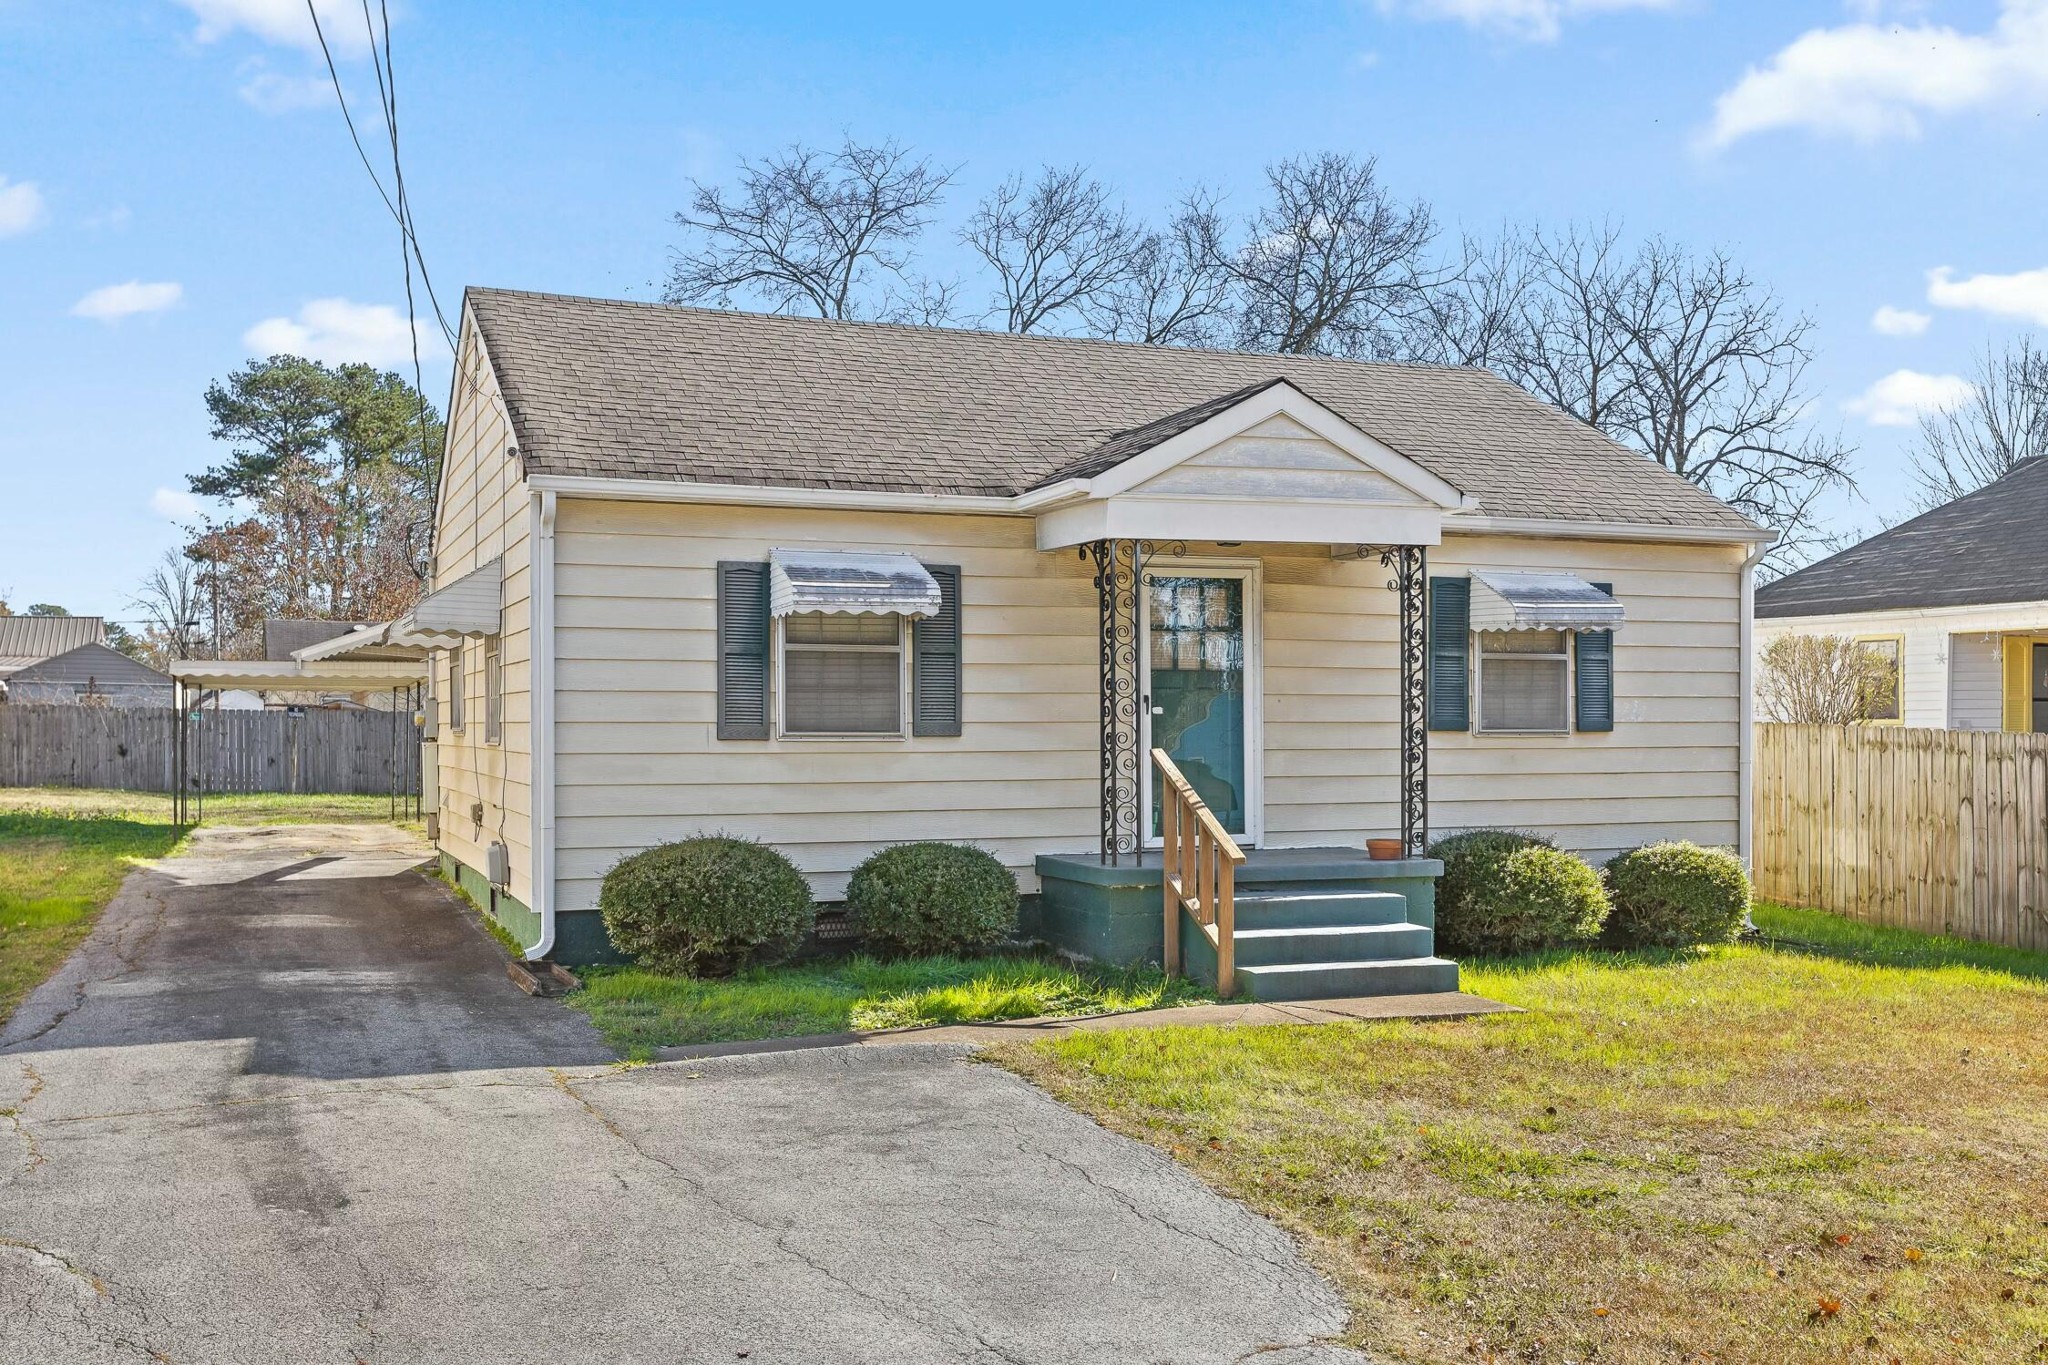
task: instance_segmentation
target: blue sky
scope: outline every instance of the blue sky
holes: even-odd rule
[[[658,291],[691,177],[726,178],[736,157],[799,141],[897,137],[960,169],[944,227],[1008,171],[1082,161],[1147,213],[1202,181],[1249,205],[1266,161],[1324,147],[1376,156],[1391,187],[1429,200],[1452,227],[1611,218],[1697,246],[1724,245],[1817,324],[1814,417],[1858,445],[1864,501],[1835,508],[1842,525],[1871,525],[1909,503],[1903,464],[1915,407],[1949,400],[1977,349],[2048,319],[2048,0],[1892,4],[1890,0],[1345,0],[1292,4],[798,5],[407,0],[392,9],[408,180],[428,260],[449,307],[466,282],[647,299]],[[348,142],[297,0],[0,0],[0,593],[124,618],[134,585],[194,511],[183,478],[214,460],[201,398],[206,382],[270,347],[396,364],[407,348],[397,238]],[[351,0],[320,0],[349,43],[343,81],[362,109],[374,98]],[[964,274],[959,251],[937,232],[927,264]],[[430,358],[429,393],[445,400],[447,368]]]

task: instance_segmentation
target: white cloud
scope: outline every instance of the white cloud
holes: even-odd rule
[[[172,307],[182,299],[182,286],[175,282],[142,283],[138,280],[94,289],[80,299],[70,310],[73,315],[112,323],[132,315],[162,311]]]
[[[265,69],[257,69],[247,76],[238,88],[238,94],[248,104],[266,114],[279,114],[323,106],[333,98],[333,87],[328,76],[289,76]]]
[[[269,43],[295,47],[317,54],[321,47],[305,0],[178,0],[200,20],[194,37],[203,44],[217,41],[239,30]],[[338,54],[365,52],[368,47],[368,31],[359,6],[350,0],[315,0],[321,24],[330,47]]]
[[[1996,315],[2022,318],[2048,327],[2048,268],[2021,271],[2009,274],[1979,274],[1955,280],[1953,268],[1945,266],[1928,271],[1928,301],[1938,307],[1981,311]]]
[[[1675,7],[1677,0],[1378,0],[1381,12],[1425,19],[1455,21],[1474,28],[1529,41],[1555,41],[1565,21],[1603,13],[1634,10],[1667,10]]]
[[[1896,337],[1918,336],[1924,333],[1932,322],[1931,316],[1925,313],[1883,305],[1876,310],[1870,321],[1872,329],[1882,335]]]
[[[274,317],[259,322],[244,334],[243,343],[254,354],[292,353],[331,364],[354,363],[388,366],[411,361],[412,335],[403,316],[391,306],[355,303],[341,297],[309,301],[294,318]],[[421,358],[436,358],[445,350],[440,337],[424,320],[415,324]]]
[[[1844,402],[1844,410],[1876,427],[1901,427],[1915,425],[1923,415],[1953,408],[1968,400],[1973,392],[1972,382],[1959,375],[1936,375],[1900,369],[1876,381],[1860,395]]]
[[[1969,35],[1946,25],[1884,25],[1866,22],[1806,31],[1761,67],[1751,67],[1735,85],[1718,97],[1704,140],[1709,147],[1725,147],[1749,135],[1780,129],[1799,128],[1871,142],[1890,136],[1917,136],[1925,116],[1992,110],[2027,111],[2048,107],[2048,0],[2003,0],[2000,16],[1988,31]]]
[[[42,224],[45,216],[45,203],[38,186],[33,182],[10,182],[6,176],[0,174],[0,238],[29,232]]]
[[[198,520],[204,509],[202,501],[189,491],[159,486],[150,497],[150,507],[155,514],[167,520],[182,524]]]

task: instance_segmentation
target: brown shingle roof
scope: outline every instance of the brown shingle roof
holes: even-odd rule
[[[1077,470],[1147,426],[1165,426],[1226,396],[1283,379],[1469,495],[1491,516],[1605,521],[1740,530],[1750,523],[1701,490],[1488,372],[1475,369],[1377,364],[886,324],[852,323],[474,288],[466,296],[493,363],[528,473],[832,489],[1010,496]]]

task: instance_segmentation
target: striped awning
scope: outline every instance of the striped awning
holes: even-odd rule
[[[1469,624],[1474,631],[1561,630],[1566,631],[1615,630],[1624,623],[1623,605],[1609,593],[1574,574],[1474,571]]]
[[[915,617],[937,616],[942,606],[941,588],[935,578],[911,554],[815,550],[771,549],[770,554],[770,611],[776,618],[797,613],[891,614]]]

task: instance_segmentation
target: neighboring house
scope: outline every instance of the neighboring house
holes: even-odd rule
[[[294,661],[303,651],[372,629],[381,623],[310,618],[266,618],[262,627],[265,660],[281,662]],[[263,693],[264,705],[273,710],[295,706],[339,710],[390,710],[396,703],[389,691],[334,692],[336,691],[267,691]],[[372,651],[351,652],[351,658],[380,660],[407,657],[404,652]]]
[[[1254,857],[1240,883],[1362,875],[1362,840],[1483,826],[1539,827],[1592,857],[1668,836],[1746,847],[1746,604],[1750,570],[1771,536],[1693,486],[1486,372],[755,315],[476,289],[465,299],[429,592],[416,612],[365,637],[432,645],[439,846],[446,862],[535,953],[585,961],[607,950],[596,904],[602,876],[621,856],[698,831],[732,831],[784,849],[830,902],[864,856],[903,840],[973,841],[1014,868],[1055,940],[1107,957],[1157,950],[1161,919],[1149,748],[1165,747]],[[1328,932],[1398,931],[1419,947],[1368,988],[1438,988],[1456,968],[1428,956],[1430,865],[1409,858],[1376,870],[1406,878],[1410,922]],[[1117,927],[1068,914],[1089,887],[1117,896]],[[336,641],[299,657],[348,657]]]
[[[173,703],[171,677],[101,643],[87,643],[14,671],[5,679],[8,701],[17,704],[93,704],[125,708],[168,707]]]
[[[72,616],[0,616],[0,699],[17,703],[66,704],[81,700],[120,706],[169,706],[171,695],[169,677],[107,646],[104,618]]]
[[[2033,459],[1985,487],[1757,589],[1755,641],[1758,650],[1787,635],[1836,636],[1861,641],[1896,670],[1898,705],[1878,718],[1911,726],[1977,730],[2048,731],[2048,523],[2048,459]]]

